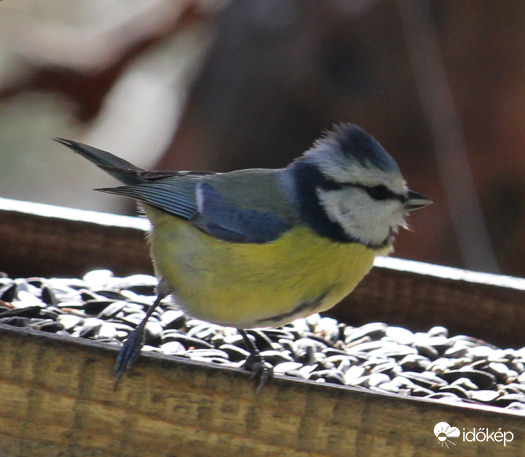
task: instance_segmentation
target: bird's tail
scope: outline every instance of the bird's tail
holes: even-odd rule
[[[75,152],[86,158],[123,183],[127,185],[132,185],[144,182],[144,178],[140,175],[144,170],[134,165],[129,162],[110,153],[78,142],[61,138],[55,138],[56,141],[68,147]]]

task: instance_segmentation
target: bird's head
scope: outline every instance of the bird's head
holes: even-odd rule
[[[314,143],[313,147],[290,165],[293,172],[301,215],[317,233],[341,241],[356,241],[371,247],[384,247],[390,245],[399,227],[406,227],[406,216],[408,211],[421,208],[431,203],[430,199],[408,189],[396,162],[374,138],[358,126],[343,123]]]

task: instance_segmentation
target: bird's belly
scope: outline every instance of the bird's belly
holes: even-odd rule
[[[239,327],[262,327],[279,325],[332,307],[351,291],[370,269],[378,252],[358,243],[336,243],[316,235],[308,228],[303,226],[291,230],[275,241],[263,244],[243,244],[220,241],[202,232],[186,221],[155,212],[151,237],[151,251],[157,274],[165,279],[174,292],[177,302],[188,314],[201,319],[223,325]]]

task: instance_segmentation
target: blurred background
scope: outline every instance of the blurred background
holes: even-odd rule
[[[525,276],[525,127],[525,44],[525,7],[522,0],[496,2],[485,0],[229,0],[3,0],[0,4],[0,197],[105,211],[134,214],[134,206],[124,200],[90,191],[116,182],[53,141],[54,136],[69,138],[109,150],[145,168],[224,170],[253,167],[281,167],[308,148],[323,131],[339,121],[359,124],[376,137],[397,160],[410,187],[434,199],[435,204],[410,216],[412,231],[399,234],[395,256],[483,271]]]

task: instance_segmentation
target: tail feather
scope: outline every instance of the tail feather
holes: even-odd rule
[[[129,185],[139,184],[145,180],[141,177],[139,173],[129,173],[132,172],[141,172],[144,170],[127,161],[108,152],[89,146],[85,144],[62,138],[55,138],[54,140],[64,145],[92,162],[123,183]]]

